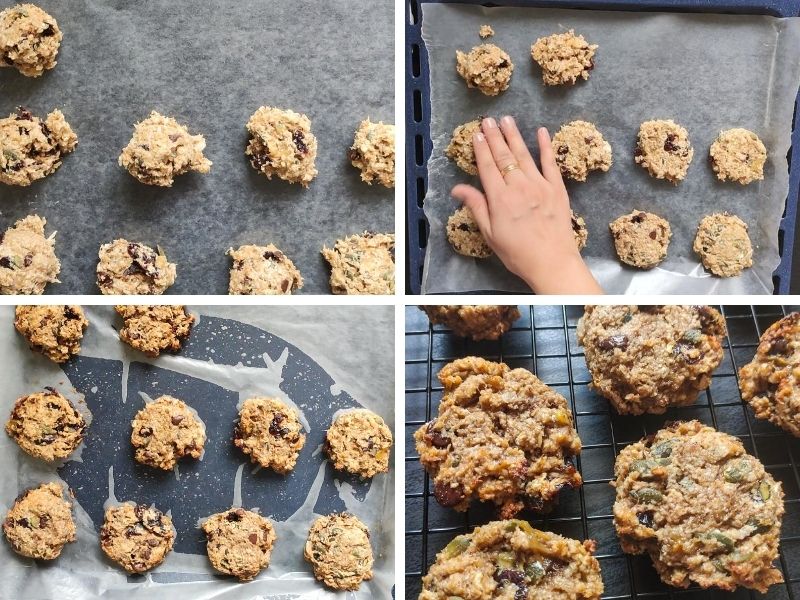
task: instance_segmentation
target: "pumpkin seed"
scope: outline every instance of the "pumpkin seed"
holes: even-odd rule
[[[771,486],[765,481],[761,481],[759,485],[759,494],[763,501],[767,501],[771,496]]]
[[[734,543],[732,539],[725,535],[717,531],[712,531],[707,533],[705,537],[713,539],[719,543],[729,552],[734,549]]]
[[[500,570],[513,569],[516,563],[516,557],[514,553],[510,552],[498,552],[496,563]]]
[[[738,461],[738,462],[730,464],[723,472],[724,479],[728,482],[737,483],[741,482],[750,471],[750,467],[748,463],[744,461]]]
[[[446,558],[453,558],[461,554],[469,547],[471,540],[467,535],[463,535],[455,538],[445,547],[444,552]]]
[[[538,584],[545,575],[546,571],[544,567],[540,561],[536,561],[526,565],[524,571],[526,576],[530,581],[534,585]]]
[[[670,456],[673,450],[673,444],[672,440],[665,440],[654,445],[651,449],[651,453],[654,458],[664,459]]]
[[[683,334],[682,339],[690,343],[694,344],[699,343],[702,339],[702,331],[695,329],[690,329]]]
[[[638,490],[633,490],[630,494],[637,503],[660,503],[663,499],[662,493],[653,488],[645,487]]]

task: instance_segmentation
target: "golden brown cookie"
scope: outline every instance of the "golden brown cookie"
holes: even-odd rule
[[[390,452],[393,441],[392,433],[380,416],[366,409],[358,409],[345,412],[336,417],[327,432],[323,449],[330,458],[335,469],[359,475],[364,478],[370,478],[379,473],[388,472]]]
[[[589,172],[597,170],[607,172],[612,164],[612,148],[593,123],[578,120],[564,124],[553,137],[552,144],[555,159],[563,176],[578,181],[586,181]]]
[[[338,590],[357,590],[362,582],[372,578],[373,554],[369,539],[369,531],[366,525],[353,515],[344,513],[319,517],[311,526],[304,550],[305,559],[312,564],[315,577],[329,587]]]
[[[448,219],[446,227],[447,240],[456,252],[464,256],[475,258],[488,258],[494,254],[493,250],[489,247],[474,218],[472,211],[467,206],[461,206]]]
[[[168,471],[174,468],[178,460],[188,456],[196,459],[201,456],[206,439],[205,426],[185,403],[171,396],[162,396],[149,403],[137,413],[132,422],[131,442],[135,449],[135,457],[137,462]]]
[[[693,157],[693,150],[690,143],[687,130],[670,119],[648,121],[641,124],[638,136],[637,146],[635,150],[635,162],[647,169],[650,175],[658,179],[666,179],[675,185],[684,179]]]
[[[652,213],[636,210],[618,218],[609,225],[618,257],[623,263],[643,269],[651,269],[658,265],[666,256],[672,234],[669,223],[661,217]]]
[[[151,357],[157,357],[162,351],[177,352],[181,347],[182,342],[189,336],[195,316],[188,314],[183,305],[116,305],[115,310],[123,318],[124,324],[119,333],[120,339],[136,349]]]
[[[753,247],[749,237],[747,224],[738,217],[727,213],[716,213],[704,217],[699,224],[693,246],[694,251],[699,255],[704,267],[713,274],[722,277],[734,277],[739,275],[743,270],[752,266]]]
[[[100,546],[109,558],[120,565],[129,573],[143,573],[161,564],[173,547],[175,534],[171,518],[156,508],[139,504],[126,503],[106,509],[104,523],[100,530]]]
[[[260,571],[269,565],[271,553],[276,537],[273,526],[270,520],[254,512],[239,508],[233,508],[228,511],[211,515],[201,526],[207,537],[207,553],[212,566],[219,572],[237,577],[241,581],[249,581],[256,577]]]
[[[234,444],[246,454],[250,455],[252,462],[274,470],[279,473],[286,474],[294,468],[299,454],[305,443],[305,436],[302,432],[303,427],[299,420],[297,411],[277,398],[257,397],[245,400],[239,412],[239,419],[234,434]]]
[[[71,356],[80,353],[82,336],[89,324],[80,306],[74,305],[21,305],[16,307],[14,324],[16,329],[28,342],[32,350],[42,353],[54,362],[61,363],[66,362]]]
[[[428,317],[432,324],[442,324],[451,329],[454,334],[463,337],[469,337],[474,340],[496,340],[512,328],[514,321],[520,318],[520,313],[516,305],[429,305],[419,307]]]
[[[3,523],[3,531],[14,551],[23,556],[36,559],[53,560],[60,555],[64,546],[76,540],[76,529],[72,513],[72,503],[62,486],[57,483],[47,483],[26,491],[17,498],[14,504],[8,512]]]

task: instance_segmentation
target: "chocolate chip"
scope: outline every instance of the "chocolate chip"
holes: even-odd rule
[[[674,142],[677,138],[676,134],[672,133],[668,134],[663,146],[665,151],[674,152],[678,150],[679,146],[675,145]]]
[[[184,416],[179,414],[171,416],[171,420],[172,424],[177,426],[178,425],[184,420]]]
[[[451,445],[451,440],[443,435],[438,431],[434,429],[434,423],[430,422],[428,425],[425,436],[428,442],[436,448],[445,448]]]
[[[464,498],[464,493],[460,487],[452,487],[446,482],[439,481],[435,483],[434,490],[434,495],[439,504],[445,507],[450,507],[455,506],[462,502]]]
[[[608,351],[618,348],[622,349],[623,351],[627,349],[629,342],[628,336],[621,334],[617,335],[613,335],[602,339],[598,342],[598,346],[601,350]]]
[[[281,423],[285,420],[286,416],[281,413],[275,413],[269,427],[269,433],[275,437],[283,437],[289,433],[289,428],[281,427]]]
[[[788,341],[784,338],[779,338],[774,340],[773,340],[769,348],[768,353],[770,355],[782,354],[784,355],[789,353],[789,346]]]
[[[305,140],[303,132],[299,130],[293,132],[292,137],[294,143],[299,152],[303,154],[307,154],[309,150],[304,140]]]
[[[13,268],[11,259],[8,257],[0,257],[0,267],[6,268],[7,269],[11,269]]]
[[[249,540],[252,544],[257,545],[258,543],[258,535],[255,533],[251,533],[248,538]]]
[[[657,232],[656,230],[652,230],[649,234],[650,239],[655,240],[657,239]]]
[[[638,224],[642,223],[644,221],[646,214],[641,212],[636,214],[631,217],[631,222]]]
[[[557,153],[557,154],[562,156],[567,154],[569,152],[569,148],[567,146],[563,145],[558,148]]]
[[[232,522],[237,522],[241,521],[245,514],[243,509],[239,508],[227,512],[229,513],[226,516],[226,520]]]
[[[42,31],[40,35],[43,37],[50,37],[54,35],[55,35],[55,30],[52,24],[48,24],[46,28]]]
[[[284,258],[284,254],[279,251],[265,251],[263,255],[266,260],[280,261]]]
[[[144,426],[140,428],[139,432],[138,432],[140,436],[145,437],[151,436],[153,432],[152,428],[145,426]]]

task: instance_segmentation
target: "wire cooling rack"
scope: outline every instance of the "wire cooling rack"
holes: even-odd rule
[[[457,358],[474,355],[528,369],[569,400],[583,449],[576,462],[584,481],[582,488],[561,492],[559,506],[546,517],[526,511],[521,516],[539,528],[575,538],[595,540],[605,586],[604,600],[645,598],[649,600],[735,598],[800,599],[800,440],[765,422],[755,418],[751,409],[742,403],[738,388],[738,369],[752,359],[761,333],[772,323],[797,307],[763,306],[720,306],[728,327],[723,361],[714,373],[711,386],[692,406],[672,408],[662,415],[621,416],[612,411],[608,402],[588,388],[590,377],[581,348],[577,345],[575,329],[584,309],[576,306],[542,306],[520,307],[522,317],[499,342],[475,342],[458,338],[440,326],[431,328],[425,315],[414,306],[406,308],[405,357],[406,531],[406,599],[417,599],[422,578],[440,550],[454,537],[493,519],[492,507],[474,504],[465,514],[441,507],[433,497],[430,482],[419,462],[412,434],[436,413],[442,389],[436,376],[443,365]],[[615,491],[610,485],[615,457],[624,446],[658,430],[666,421],[696,419],[742,439],[747,451],[760,459],[767,470],[784,485],[785,505],[778,566],[784,574],[785,584],[772,586],[766,596],[743,589],[730,593],[692,588],[681,590],[662,584],[647,555],[632,556],[622,553],[613,524],[612,509]]]

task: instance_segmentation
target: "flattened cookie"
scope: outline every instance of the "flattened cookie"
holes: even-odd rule
[[[437,375],[444,386],[443,396],[435,418],[418,429],[414,436],[421,463],[432,479],[435,499],[443,506],[465,511],[472,500],[494,502],[502,518],[512,517],[526,506],[533,510],[546,511],[555,503],[561,489],[580,487],[582,480],[570,459],[580,452],[581,446],[566,399],[525,369],[511,369],[505,364],[492,362],[476,357],[466,357],[448,364]]]
[[[76,449],[83,439],[84,432],[87,426],[85,420],[70,401],[52,388],[47,388],[45,392],[34,393],[17,399],[8,422],[5,426],[6,433],[26,452],[32,456],[50,462],[66,458]]]
[[[612,305],[608,306],[587,306],[576,330],[578,343],[584,348],[586,362],[592,377],[592,388],[611,402],[619,414],[664,413],[668,407],[689,405],[695,402],[699,392],[709,387],[713,372],[723,359],[722,343],[726,332],[724,318],[714,309],[707,306],[627,306]]]
[[[212,566],[219,572],[237,577],[241,581],[248,581],[254,579],[260,571],[269,565],[272,548],[276,538],[273,526],[270,520],[254,512],[239,508],[233,508],[228,511],[212,515],[201,525],[208,539],[207,553]]]
[[[30,215],[18,221],[0,237],[0,294],[42,294],[47,284],[58,281],[57,277],[60,271],[60,262],[55,253],[55,232],[45,238],[45,229],[46,220],[36,215]]]
[[[353,515],[344,513],[318,517],[310,528],[304,551],[305,559],[312,564],[315,577],[329,587],[338,590],[357,590],[363,581],[372,579],[373,554],[369,539],[370,534],[366,525]]]
[[[475,341],[484,340],[496,340],[512,328],[513,322],[521,317],[517,306],[509,305],[431,305],[418,307],[428,316],[431,324],[442,324],[451,329],[454,334],[463,337],[469,337]]]
[[[754,132],[741,128],[734,128],[721,132],[710,148],[710,158],[713,170],[721,181],[736,181],[743,185],[763,179],[763,170],[767,157],[767,152],[763,143]]]
[[[80,306],[74,305],[44,305],[38,306],[22,305],[16,307],[14,324],[16,329],[28,342],[32,350],[42,353],[56,363],[66,362],[70,357],[80,352],[80,345],[83,335],[89,324]]]
[[[766,593],[771,584],[783,582],[783,575],[771,565],[778,557],[778,547],[782,516],[784,512],[781,483],[775,481],[756,458],[747,454],[740,440],[695,421],[674,423],[641,441],[624,447],[616,459],[614,521],[623,551],[634,554],[648,553],[663,582],[683,589],[694,583],[703,588],[716,587],[730,592],[740,586]]]
[[[481,119],[477,119],[455,127],[450,143],[445,150],[445,154],[457,164],[457,166],[470,175],[477,175],[478,173],[475,157],[473,143],[473,137],[475,133],[480,132],[481,128]]]
[[[187,313],[183,305],[156,305],[152,306],[136,305],[116,305],[115,310],[123,318],[124,324],[119,333],[120,339],[136,349],[151,357],[157,357],[162,351],[177,352],[181,347],[182,342],[189,336],[195,317]]]
[[[317,150],[317,140],[311,132],[311,123],[307,116],[293,111],[261,106],[250,118],[247,124],[247,129],[251,137],[245,153],[250,157],[251,166],[269,179],[275,174],[281,179],[291,183],[298,183],[305,187],[317,176],[315,161]]]
[[[640,127],[635,155],[635,162],[647,169],[650,175],[658,179],[665,179],[676,184],[684,179],[693,156],[693,150],[690,144],[687,130],[671,120],[653,120],[642,123]]]
[[[106,509],[104,523],[100,530],[100,545],[105,554],[129,573],[143,573],[161,564],[173,547],[175,534],[171,518],[156,508],[139,504],[125,503],[124,504]]]
[[[251,457],[252,462],[259,464],[263,467],[272,469],[279,473],[286,474],[294,468],[299,454],[305,443],[305,435],[296,410],[276,398],[256,397],[245,400],[239,412],[239,419],[234,434],[234,444]]]
[[[395,238],[394,234],[379,234],[367,231],[362,235],[353,235],[336,241],[333,250],[323,246],[322,254],[331,266],[330,286],[333,294],[395,294],[395,264],[394,260]]]
[[[110,243],[103,244],[100,248],[97,269],[97,286],[103,294],[118,295],[162,295],[176,280],[176,264],[169,262],[163,253],[143,244],[122,239],[117,239]]]
[[[354,143],[349,151],[348,156],[353,166],[361,170],[361,180],[370,185],[377,182],[388,188],[393,188],[395,184],[395,126],[381,122],[373,123],[368,119],[362,121],[355,133]]]
[[[475,258],[487,258],[494,254],[492,250],[488,245],[477,224],[470,209],[463,205],[448,219],[446,231],[447,239],[455,251],[462,255]]]
[[[587,80],[590,72],[594,67],[593,57],[598,46],[588,44],[582,35],[575,35],[573,29],[567,32],[552,35],[538,39],[531,47],[531,55],[534,61],[541,67],[543,80],[546,85],[555,85],[574,84],[580,78]]]
[[[731,277],[738,276],[744,269],[752,266],[753,249],[748,233],[748,225],[738,217],[727,213],[716,213],[704,217],[699,224],[693,247],[694,251],[699,254],[704,267],[712,273],[720,277]]]
[[[54,68],[57,63],[56,59],[63,36],[54,17],[34,4],[25,3],[10,7],[0,11],[0,67],[13,67],[27,77],[39,77],[47,70]]]
[[[578,120],[563,125],[557,133],[553,136],[552,145],[556,161],[563,175],[577,181],[585,181],[589,172],[595,170],[608,171],[612,164],[612,152],[610,144],[605,140],[594,124]]]
[[[19,496],[7,514],[3,523],[3,531],[13,550],[23,556],[36,559],[52,560],[58,557],[66,544],[76,540],[76,528],[72,514],[72,503],[65,494],[61,485],[57,483],[47,483],[26,491]]]
[[[630,214],[621,216],[610,224],[610,228],[618,257],[623,262],[629,265],[644,269],[650,269],[658,265],[666,256],[671,236],[671,229],[668,221],[654,214],[635,210]]]
[[[454,538],[439,554],[422,581],[422,591],[418,600],[448,600],[452,598],[482,598],[568,600],[599,600],[604,589],[599,564],[592,554],[595,550],[595,542],[591,540],[580,541],[532,528],[528,521],[516,520],[494,521],[474,529],[471,533]],[[480,595],[472,595],[472,590],[480,590]]]
[[[393,440],[391,431],[380,416],[366,409],[359,409],[346,412],[336,417],[327,432],[323,449],[330,459],[335,469],[359,475],[364,478],[370,478],[379,473],[388,472],[390,451]]]
[[[132,422],[131,442],[135,449],[135,458],[140,463],[164,470],[173,470],[178,460],[188,456],[196,459],[201,456],[206,439],[205,426],[185,403],[178,399],[164,395],[149,403],[137,413]]]
[[[272,243],[266,246],[248,245],[241,246],[237,249],[230,248],[227,253],[233,260],[230,272],[229,295],[289,295],[303,287],[303,279],[299,271],[291,260]]]
[[[484,95],[495,96],[506,90],[509,86],[514,67],[508,54],[497,46],[493,44],[482,44],[473,48],[467,53],[456,51],[457,73],[466,81],[468,88],[478,88]]]

